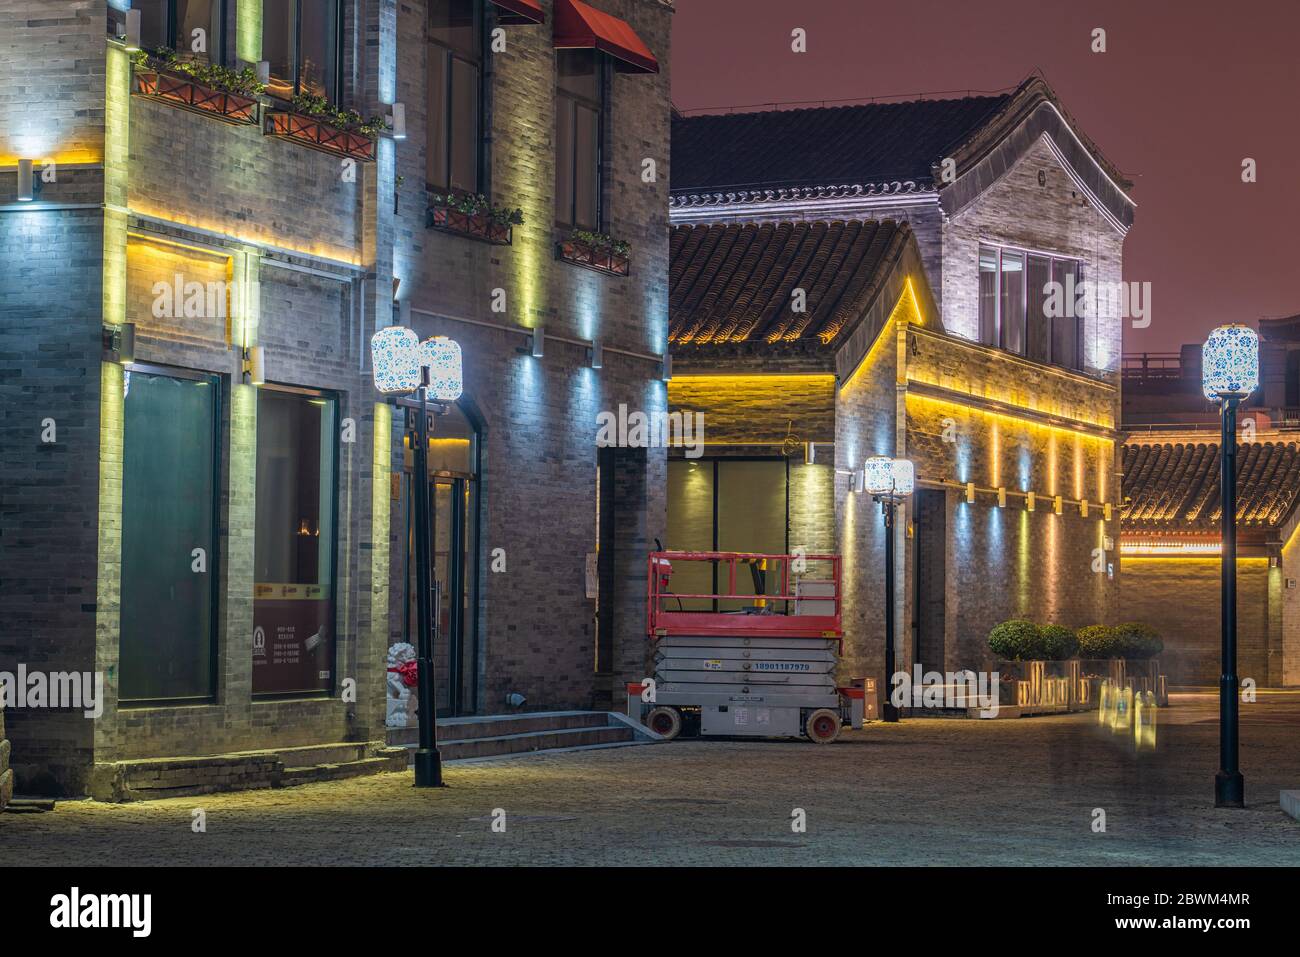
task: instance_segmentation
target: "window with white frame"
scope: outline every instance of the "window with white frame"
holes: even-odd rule
[[[1077,291],[1082,280],[1082,264],[1075,259],[1011,247],[981,245],[979,249],[979,342],[1040,362],[1074,370],[1082,369],[1083,352],[1081,344],[1083,317],[1076,307]]]

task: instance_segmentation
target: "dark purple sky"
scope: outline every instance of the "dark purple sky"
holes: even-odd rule
[[[1185,341],[1199,341],[1216,324],[1300,313],[1300,4],[1294,0],[1089,0],[1081,3],[1000,0],[677,0],[672,39],[673,99],[680,109],[957,91],[995,91],[1014,86],[1034,69],[1041,70],[1076,120],[1135,185],[1136,222],[1125,243],[1125,279],[1152,283],[1152,324],[1145,330],[1125,329],[1124,351],[1172,351]],[[1241,163],[1246,156],[1258,161],[1258,183],[1242,184]],[[1091,31],[1098,26],[1107,31],[1107,53],[1091,53]],[[791,29],[807,31],[808,53],[791,52]]]

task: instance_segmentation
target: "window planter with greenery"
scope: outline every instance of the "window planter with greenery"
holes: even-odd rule
[[[133,54],[134,74],[133,93],[184,109],[236,124],[255,125],[258,121],[258,98],[266,88],[251,68],[235,71],[219,65],[180,59],[172,50],[162,50],[155,53],[141,50]]]
[[[617,276],[628,276],[630,272],[630,244],[621,240],[616,240],[605,234],[581,230],[573,230],[568,237],[557,245],[557,258],[576,264]]]
[[[269,135],[281,137],[321,151],[366,162],[374,161],[376,137],[387,127],[381,117],[373,117],[366,121],[355,111],[338,108],[323,97],[303,92],[292,99],[292,109],[267,109],[265,116],[264,132]]]
[[[522,209],[495,205],[481,194],[475,195],[452,193],[432,193],[427,213],[427,227],[466,236],[494,244],[507,245],[512,243],[512,226],[524,224]]]

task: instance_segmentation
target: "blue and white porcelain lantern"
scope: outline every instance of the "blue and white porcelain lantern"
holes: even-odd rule
[[[1214,329],[1205,343],[1202,352],[1203,391],[1206,398],[1216,401],[1231,397],[1246,397],[1259,386],[1259,339],[1255,331],[1248,326],[1240,324],[1229,324]]]
[[[889,495],[904,496],[912,494],[914,487],[914,469],[910,460],[889,458],[884,456],[875,456],[867,459],[864,464],[864,492],[875,495]]]
[[[420,344],[419,360],[421,366],[427,366],[429,370],[429,397],[438,401],[451,402],[460,398],[463,392],[462,352],[458,342],[444,336],[437,336],[426,340]]]
[[[377,331],[371,338],[371,351],[374,382],[377,390],[384,394],[403,394],[415,391],[420,386],[420,343],[417,335],[411,328],[400,326],[388,326]]]

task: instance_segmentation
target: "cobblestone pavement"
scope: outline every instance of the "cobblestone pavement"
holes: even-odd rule
[[[1238,812],[1211,808],[1217,757],[1217,712],[1211,695],[1180,696],[1160,715],[1158,751],[1136,755],[1130,742],[1099,730],[1091,714],[996,721],[917,719],[847,733],[833,746],[770,741],[681,741],[659,745],[546,754],[447,766],[445,790],[415,791],[409,772],[299,787],[121,805],[61,801],[51,813],[0,815],[0,865],[41,864],[583,865],[1052,864],[1131,865],[1300,864],[1300,825],[1280,812],[1278,790],[1300,788],[1300,693],[1262,694],[1257,704],[1243,706],[1242,761],[1249,807]],[[206,810],[207,833],[190,830],[195,807]],[[807,832],[791,831],[794,808],[807,811]],[[1106,811],[1106,833],[1092,831],[1094,808]],[[492,831],[493,811],[506,813],[506,832]]]

